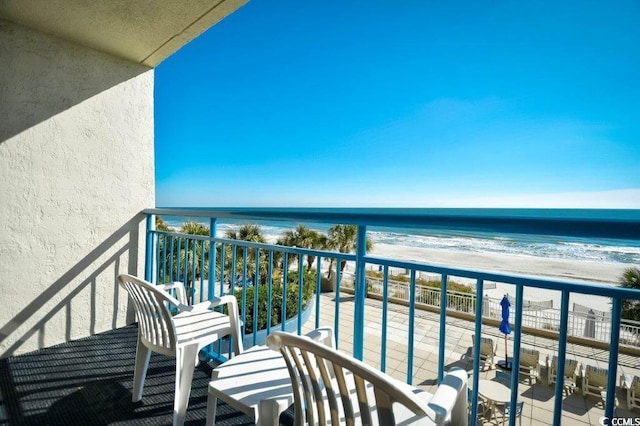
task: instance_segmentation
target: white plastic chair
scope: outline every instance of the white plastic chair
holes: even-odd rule
[[[453,424],[463,426],[468,425],[467,402],[467,372],[462,369],[452,369],[444,378],[434,395],[392,378],[356,359],[306,337],[282,332],[273,332],[267,340],[267,345],[282,354],[288,369],[294,392],[294,425],[358,424],[369,425],[406,425],[413,424],[430,425]]]
[[[236,297],[229,295],[192,306],[187,306],[184,288],[181,282],[157,286],[129,274],[122,274],[117,277],[119,284],[124,287],[132,298],[138,320],[138,338],[134,374],[132,401],[136,402],[142,399],[143,388],[150,357],[152,351],[176,357],[176,374],[173,425],[180,425],[184,423],[190,392],[194,369],[198,359],[198,353],[200,349],[228,335],[232,335],[235,355],[243,352]],[[209,309],[224,304],[228,306],[229,316]],[[178,314],[172,315],[169,306],[177,308]],[[178,298],[174,298],[167,291],[176,290]]]

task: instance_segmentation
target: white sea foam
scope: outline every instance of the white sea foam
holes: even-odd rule
[[[456,268],[498,272],[596,283],[615,286],[626,267],[640,265],[640,246],[621,244],[604,240],[596,241],[533,235],[498,235],[458,232],[430,232],[418,229],[413,233],[398,232],[393,230],[379,231],[368,231],[368,237],[375,244],[371,255],[393,259],[408,260]],[[610,309],[609,299],[596,296],[571,294],[571,302],[591,306],[605,311]],[[530,300],[554,300],[554,306],[560,306],[560,292],[527,288],[524,297]],[[285,231],[294,227],[271,223],[259,226],[268,243],[274,243]],[[494,289],[486,289],[485,293],[492,297],[498,297],[506,293],[513,295],[515,291],[512,285],[497,283]],[[223,238],[228,231],[239,231],[240,224],[218,223],[216,235]],[[326,233],[327,226],[308,226]]]

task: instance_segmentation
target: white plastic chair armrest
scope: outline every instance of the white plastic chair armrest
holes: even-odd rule
[[[622,388],[631,389],[632,384],[633,380],[633,375],[627,374],[622,374],[620,378],[620,385]]]
[[[225,304],[235,304],[237,307],[237,301],[234,296],[230,295],[225,295],[225,296],[213,298],[213,299],[209,301],[205,301],[192,305],[188,306],[186,310],[193,312],[198,312],[211,309]]]
[[[306,336],[313,340],[320,342],[329,347],[336,350],[333,328],[329,326],[323,326],[311,331],[306,334]]]
[[[454,413],[455,409],[460,412],[457,417],[460,417],[460,413],[463,413],[463,418],[466,414],[467,410],[467,393],[466,388],[468,379],[466,371],[463,369],[456,368],[451,370],[444,376],[443,380],[437,388],[428,405],[436,414],[436,424],[443,424],[446,418],[457,413]],[[461,418],[456,420],[460,422]]]
[[[186,291],[182,282],[175,281],[170,283],[160,284],[156,286],[160,288],[166,292],[168,292],[171,290],[176,290],[176,298],[182,305],[187,305]]]

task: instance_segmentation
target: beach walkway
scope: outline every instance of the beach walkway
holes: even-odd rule
[[[522,376],[518,386],[519,400],[524,402],[522,425],[551,425],[553,419],[554,387],[547,384],[546,356],[556,354],[558,345],[557,340],[522,334],[522,346],[538,350],[541,355],[540,379],[532,386]],[[432,392],[436,388],[439,330],[439,314],[416,310],[414,342],[413,384]],[[399,380],[407,381],[408,307],[391,304],[388,311],[387,326],[386,372]],[[446,354],[445,369],[458,366],[471,371],[473,362],[470,355],[475,324],[469,321],[447,317],[445,350]],[[600,425],[604,412],[600,398],[585,396],[578,390],[564,397],[562,419],[562,425]],[[380,301],[366,298],[364,357],[365,362],[377,368],[381,367],[382,306]],[[353,329],[354,299],[352,295],[342,293],[338,306],[339,311],[338,348],[350,354],[353,349]],[[567,358],[602,368],[608,368],[608,351],[591,347],[568,343]],[[320,325],[334,325],[336,303],[334,293],[325,293],[321,295]],[[640,358],[627,355],[620,354],[617,374],[640,374]],[[616,392],[618,403],[615,413],[617,418],[640,418],[640,412],[627,410],[626,391],[617,387]],[[483,325],[482,335],[496,340],[498,344],[496,361],[504,358],[504,335],[495,327]],[[315,327],[315,313],[304,325],[303,332],[307,332]],[[496,370],[495,368],[480,373],[482,379],[494,379]],[[513,342],[510,337],[508,344],[510,358]]]

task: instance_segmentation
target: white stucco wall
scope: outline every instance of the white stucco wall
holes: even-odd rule
[[[127,297],[116,288],[115,277],[119,272],[144,273],[144,221],[140,214],[141,209],[154,206],[153,95],[154,71],[0,19],[0,301],[0,357],[25,352],[124,325],[127,319]]]

